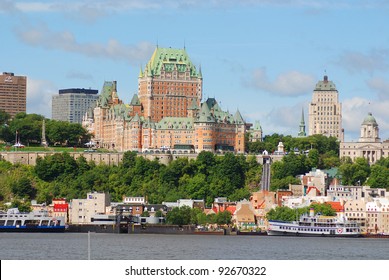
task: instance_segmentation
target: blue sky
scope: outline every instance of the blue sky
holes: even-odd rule
[[[302,0],[248,0],[234,1],[156,0],[152,1],[130,0],[29,1],[25,0],[0,0],[0,70],[28,76],[27,112],[51,117],[51,97],[63,88],[91,88],[101,90],[104,81],[114,80],[118,82],[119,97],[127,104],[137,89],[137,79],[140,67],[146,64],[157,44],[161,47],[181,48],[185,47],[193,63],[203,71],[203,98],[216,97],[223,109],[235,112],[238,108],[247,122],[260,121],[265,135],[276,133],[297,136],[302,108],[304,108],[308,132],[308,107],[315,84],[327,74],[337,87],[343,108],[343,126],[345,130],[345,141],[358,140],[360,125],[368,112],[372,112],[378,123],[382,140],[389,139],[389,6],[389,1],[341,0],[306,1]]]

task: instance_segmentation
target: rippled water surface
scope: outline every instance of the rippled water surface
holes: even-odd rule
[[[389,260],[389,239],[339,238],[254,236],[168,235],[145,234],[141,235],[90,233],[90,258],[97,260],[120,260],[143,259],[159,260],[172,259],[184,260],[189,259],[201,260],[238,259],[279,260],[341,260],[345,259],[352,260]],[[88,258],[88,233],[0,233],[0,259],[5,260],[76,260]]]

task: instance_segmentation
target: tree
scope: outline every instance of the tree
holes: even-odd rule
[[[11,189],[14,194],[21,198],[26,198],[30,199],[36,196],[36,191],[33,187],[30,180],[26,177],[22,177],[17,180],[12,182],[11,185]]]
[[[166,218],[166,222],[167,224],[182,225],[186,225],[190,224],[191,218],[191,208],[188,206],[184,206],[180,207],[176,207],[167,213]]]
[[[230,212],[226,210],[217,213],[215,219],[215,223],[219,225],[227,225],[231,224],[231,220],[232,216],[231,212]]]

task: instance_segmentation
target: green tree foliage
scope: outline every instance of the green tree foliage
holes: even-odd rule
[[[367,184],[373,188],[384,188],[388,190],[389,190],[389,158],[384,158],[380,160],[375,164],[376,165],[371,166],[370,173],[370,175],[367,181]]]
[[[181,207],[176,207],[167,213],[166,218],[166,222],[167,224],[178,225],[186,225],[190,224],[191,220],[191,215],[192,209],[188,206],[183,206]]]
[[[11,189],[13,193],[14,194],[20,198],[26,198],[30,199],[35,197],[36,193],[35,189],[32,185],[30,179],[24,176],[22,177],[17,179],[11,183]]]
[[[344,159],[343,158],[343,163],[340,165],[339,170],[341,177],[343,186],[344,185],[361,185],[365,183],[370,174],[370,167],[368,161],[364,158],[356,158],[354,162],[353,162],[348,158]]]
[[[336,214],[335,210],[334,210],[330,204],[323,203],[323,204],[316,203],[312,203],[310,206],[306,207],[298,208],[294,209],[284,206],[280,206],[270,210],[265,217],[269,220],[292,221],[294,221],[299,220],[300,216],[304,214],[309,214],[310,209],[313,208],[315,213],[318,214],[326,216],[335,216]]]
[[[219,225],[227,225],[231,224],[232,215],[231,212],[227,211],[222,211],[217,213],[214,219],[214,222]]]
[[[14,199],[10,207],[11,208],[18,208],[19,212],[24,213],[28,213],[32,211],[31,203],[28,201],[24,201],[16,199]]]

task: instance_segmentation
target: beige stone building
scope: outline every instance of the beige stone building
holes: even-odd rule
[[[236,207],[236,211],[234,212],[233,219],[233,223],[237,226],[239,230],[250,230],[255,229],[257,228],[256,219],[256,214],[254,209],[252,205],[249,201],[242,201],[237,203]]]
[[[374,198],[373,200],[366,203],[366,232],[368,233],[375,234],[379,233],[380,234],[389,234],[389,200],[386,198]]]
[[[107,207],[110,206],[110,198],[109,194],[103,193],[92,192],[87,194],[87,199],[75,199],[71,200],[70,205],[70,224],[92,224],[92,217],[98,214],[105,214]]]
[[[361,125],[360,134],[360,139],[356,142],[340,142],[340,158],[348,157],[352,159],[353,161],[357,158],[362,157],[368,160],[369,164],[373,164],[377,161],[383,157],[388,157],[389,153],[389,142],[387,141],[381,142],[379,135],[379,129],[378,124],[372,113],[368,113],[368,114],[364,119]]]
[[[335,137],[341,141],[343,140],[342,121],[342,109],[341,104],[339,101],[339,94],[334,83],[328,80],[328,76],[324,76],[323,81],[319,81],[314,89],[311,103],[309,105],[309,135],[321,134],[322,135]]]

